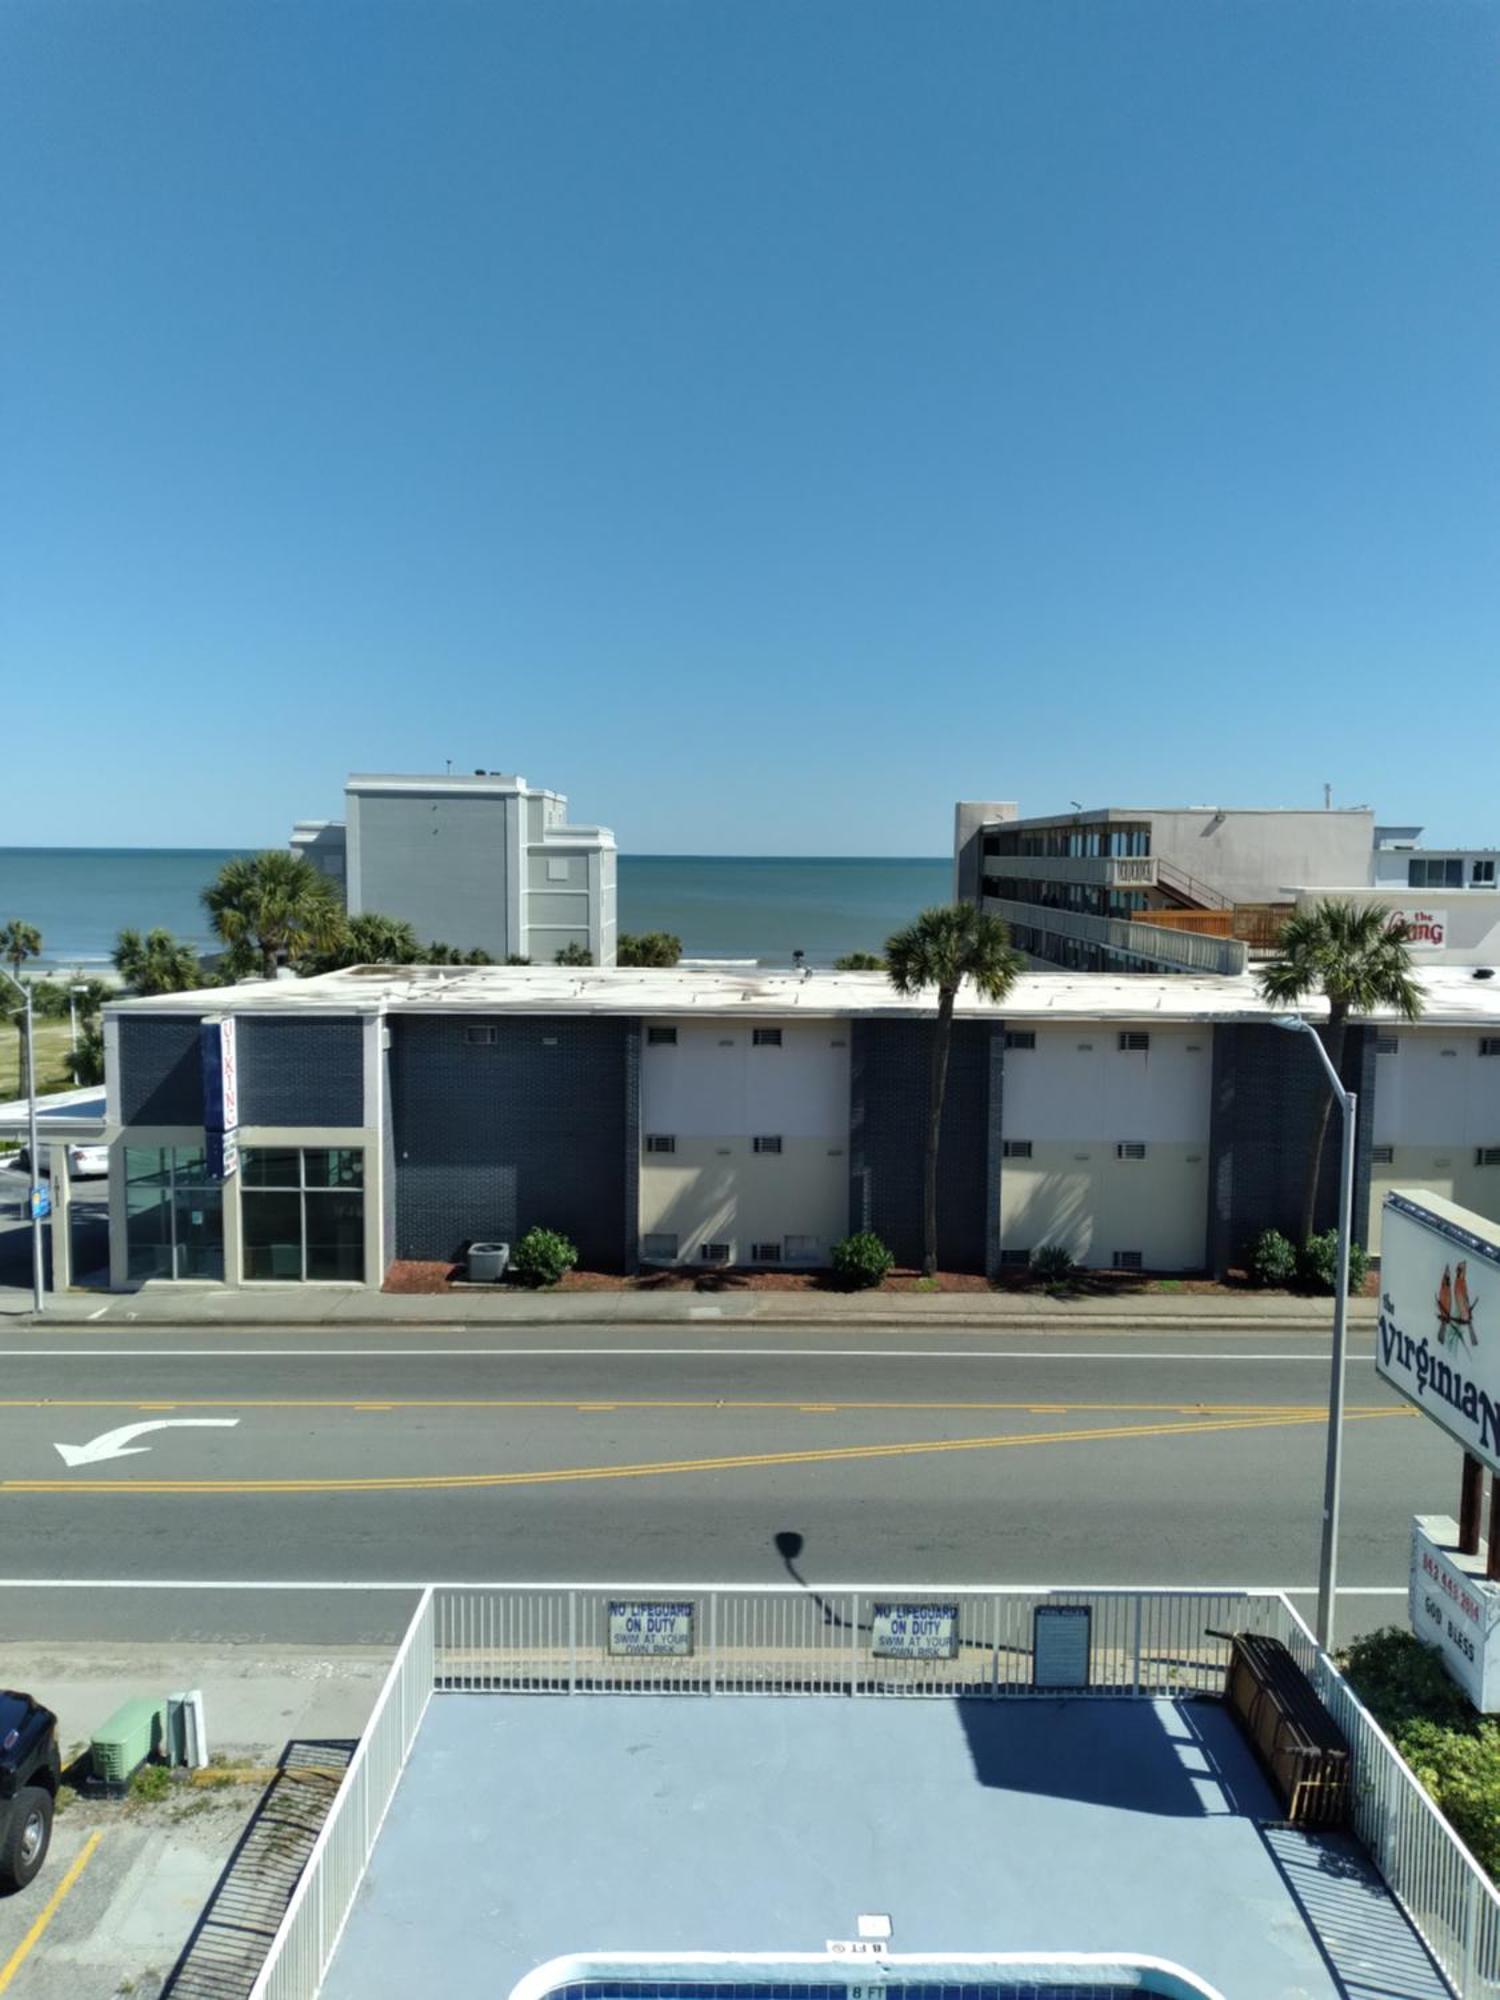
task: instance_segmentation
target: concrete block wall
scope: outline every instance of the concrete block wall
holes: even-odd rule
[[[359,1017],[280,1020],[244,1015],[237,1017],[236,1042],[240,1094],[239,1113],[242,1126],[360,1126],[364,1123],[363,1027]]]

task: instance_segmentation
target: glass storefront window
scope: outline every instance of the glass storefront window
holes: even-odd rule
[[[223,1279],[222,1186],[207,1177],[202,1148],[127,1148],[125,1156],[127,1268],[130,1278]]]
[[[365,1274],[364,1240],[363,1153],[355,1148],[248,1148],[243,1155],[241,1204],[244,1274],[247,1279],[362,1282]]]

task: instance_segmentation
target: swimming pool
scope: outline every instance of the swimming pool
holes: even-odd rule
[[[599,1953],[554,1959],[534,1970],[514,1986],[509,2000],[1127,2000],[1127,1996],[1151,1995],[1160,2000],[1224,2000],[1221,1994],[1181,1966],[1139,1954],[1025,1954],[929,1956],[886,1953],[851,1960],[833,1953],[779,1955]]]

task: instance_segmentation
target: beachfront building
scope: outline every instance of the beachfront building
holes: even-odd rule
[[[1008,921],[1017,945],[1035,961],[1079,970],[1163,973],[1188,971],[1241,973],[1251,957],[1269,950],[1300,889],[1336,890],[1370,883],[1375,826],[1371,809],[1102,808],[1022,819],[1014,805],[991,806],[960,802],[955,817],[955,893]]]
[[[899,998],[880,974],[745,975],[707,971],[377,967],[122,1002],[106,1011],[112,1283],[121,1288],[152,1280],[379,1285],[395,1260],[452,1264],[472,1241],[513,1241],[533,1223],[564,1230],[589,1268],[629,1273],[645,1266],[818,1268],[849,1229],[875,1229],[904,1264],[920,1259],[923,1143],[933,1000]],[[1252,978],[1114,977],[1041,971],[1024,977],[1003,1006],[959,997],[940,1159],[940,1259],[945,1268],[994,1275],[1057,1243],[1087,1268],[1165,1272],[1226,1271],[1260,1230],[1294,1216],[1325,1080],[1312,1050],[1274,1026]],[[1500,1220],[1500,986],[1483,966],[1423,968],[1426,1012],[1414,1025],[1379,1019],[1350,1028],[1343,1067],[1360,1100],[1356,1233],[1375,1248],[1376,1196],[1391,1184],[1430,1190]],[[239,1170],[215,1180],[202,1044],[234,1020]],[[1335,1218],[1337,1119],[1328,1133],[1318,1226]]]
[[[344,821],[302,821],[293,830],[290,845],[333,882],[351,916],[372,911],[411,922],[422,940],[440,940],[464,950],[482,949],[498,962],[515,955],[550,963],[565,946],[588,951],[595,966],[614,964],[616,927],[616,851],[613,832],[601,826],[569,824],[564,795],[532,786],[521,776],[479,771],[467,776],[351,775],[346,782]]]

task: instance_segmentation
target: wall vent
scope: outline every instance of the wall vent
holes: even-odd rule
[[[1391,1165],[1394,1161],[1394,1149],[1392,1145],[1373,1145],[1371,1151],[1371,1160],[1373,1165]]]
[[[646,1152],[654,1154],[674,1154],[676,1149],[676,1138],[674,1134],[646,1134],[645,1143]]]
[[[1006,1030],[1004,1034],[1004,1047],[1008,1050],[1034,1050],[1036,1046],[1035,1030]]]
[[[1143,1031],[1121,1031],[1118,1036],[1118,1049],[1123,1052],[1145,1052],[1149,1050],[1150,1042],[1150,1033]]]
[[[465,1043],[472,1046],[484,1046],[493,1045],[496,1040],[496,1028],[491,1025],[468,1025],[463,1030]]]
[[[1002,1158],[1031,1159],[1033,1151],[1033,1141],[1015,1139],[1002,1141]]]
[[[1114,1269],[1124,1271],[1138,1271],[1143,1269],[1143,1253],[1138,1250],[1117,1250],[1113,1252],[1112,1263]]]
[[[1116,1147],[1116,1157],[1121,1160],[1143,1160],[1146,1156],[1147,1149],[1144,1142],[1119,1142]]]
[[[648,1046],[676,1045],[678,1038],[677,1027],[665,1026],[649,1026],[647,1032]]]

